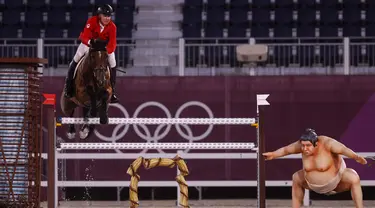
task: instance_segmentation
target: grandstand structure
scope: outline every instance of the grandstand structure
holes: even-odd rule
[[[357,1],[329,0],[287,0],[281,1],[265,0],[161,0],[156,2],[148,0],[0,0],[0,36],[1,40],[0,57],[33,57],[48,58],[50,68],[66,69],[74,54],[79,43],[77,39],[89,16],[94,15],[98,5],[109,3],[115,7],[114,21],[117,25],[118,43],[116,58],[119,67],[128,69],[128,75],[177,75],[184,70],[184,75],[249,74],[249,69],[236,61],[235,46],[244,43],[258,43],[267,44],[269,48],[269,58],[266,64],[268,70],[257,70],[252,74],[292,74],[317,73],[323,74],[332,73],[341,74],[356,73],[371,73],[371,69],[374,65],[374,45],[371,37],[375,36],[375,17],[372,11],[375,7],[375,3],[369,0]],[[301,66],[307,70],[300,70]],[[58,70],[53,71],[59,75]]]

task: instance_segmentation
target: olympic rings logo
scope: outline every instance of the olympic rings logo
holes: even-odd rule
[[[179,118],[184,110],[189,107],[193,106],[197,106],[205,110],[208,115],[208,118],[214,118],[213,112],[211,110],[207,105],[201,102],[197,101],[190,101],[185,103],[178,108],[174,117],[172,117],[172,114],[168,108],[164,105],[158,102],[153,101],[149,101],[142,104],[134,111],[132,118],[138,118],[139,114],[147,107],[156,107],[161,109],[165,114],[166,118]],[[137,135],[148,143],[152,142],[156,143],[166,137],[172,128],[172,124],[162,124],[158,125],[152,134],[149,128],[144,124],[132,124],[134,131]],[[198,136],[194,136],[192,130],[189,125],[183,124],[174,124],[178,134],[183,138],[187,140],[191,143],[202,140],[211,134],[213,128],[212,124],[208,126],[207,130],[202,134]],[[117,124],[112,132],[111,137],[103,136],[99,131],[95,129],[94,132],[95,134],[100,140],[114,143],[124,137],[129,130],[130,126],[129,124]],[[131,118],[128,112],[121,104],[117,103],[109,105],[109,106],[118,108],[122,113],[124,118]],[[139,153],[145,153],[149,150],[145,149]],[[160,153],[164,153],[163,150],[158,149],[157,151]],[[118,153],[123,153],[119,150],[114,150]],[[185,153],[189,151],[188,149],[184,150]],[[140,128],[142,129],[144,133],[140,132]],[[183,128],[185,129],[186,133],[181,129]],[[121,133],[119,129],[123,129]],[[165,130],[162,132],[163,127]],[[115,117],[121,117],[120,115]]]

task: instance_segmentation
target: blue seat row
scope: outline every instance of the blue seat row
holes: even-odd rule
[[[375,25],[368,25],[361,27],[350,25],[344,25],[340,27],[334,27],[327,25],[323,25],[317,26],[305,24],[306,25],[298,25],[290,27],[286,27],[282,25],[277,25],[273,26],[258,24],[234,24],[226,26],[221,24],[208,24],[204,25],[185,25],[182,27],[183,33],[185,38],[238,38],[251,37],[258,38],[281,37],[285,38],[292,37],[369,37],[367,36],[375,37]]]
[[[8,26],[0,28],[0,38],[78,38],[81,31],[82,31],[83,27],[79,26],[69,27],[49,26],[44,28],[36,27],[38,26],[32,27],[25,27]],[[117,27],[117,33],[118,37],[125,38],[132,38],[132,25],[124,24],[118,24]]]
[[[64,24],[85,26],[84,25],[86,22],[90,15],[90,13],[81,10],[77,10],[69,12],[63,9],[56,9],[46,13],[37,10],[33,10],[26,12],[22,12],[15,10],[9,10],[2,12],[2,25],[18,25],[22,24],[31,25],[41,25],[45,24],[54,25],[59,25]],[[123,10],[125,11],[120,11],[116,12],[113,18],[116,24],[133,24],[133,11],[127,10]]]
[[[185,0],[184,3],[185,5],[197,7],[215,7],[219,6],[226,7],[236,7],[259,8],[278,8],[282,7],[287,8],[308,8],[306,7],[315,8],[325,8],[329,7],[333,8],[356,7],[371,7],[375,8],[375,2],[371,0],[355,1],[327,0],[321,1],[323,0],[284,0],[280,1],[268,0],[228,0],[230,1],[224,0]]]
[[[73,10],[76,9],[86,9],[90,10],[94,9],[98,5],[107,4],[111,4],[115,8],[122,8],[126,7],[133,8],[135,7],[135,0],[123,0],[117,1],[117,4],[113,4],[112,0],[70,0],[72,1],[66,0],[26,0],[28,1],[20,0],[4,0],[4,4],[0,4],[0,9],[6,10],[7,9],[18,9],[25,10],[30,8],[35,9],[45,10],[51,8],[69,8]]]
[[[216,8],[209,8],[203,11],[203,8],[185,7],[183,11],[184,18],[183,23],[190,24],[198,23],[203,21],[212,23],[215,22],[219,23],[224,22],[235,22],[237,23],[250,21],[256,23],[282,23],[284,24],[296,22],[305,23],[310,23],[319,22],[323,24],[339,24],[343,22],[357,23],[364,22],[375,22],[372,8],[368,8],[363,10],[359,10],[348,8],[339,11],[332,8],[326,8],[318,10],[308,9],[293,10],[288,8],[266,9],[256,9],[248,11],[246,8],[233,8],[226,10],[220,7]],[[206,12],[206,18],[203,20],[203,12]]]
[[[107,3],[111,4],[114,8],[115,12],[113,19],[118,27],[118,37],[131,38],[134,25],[135,0],[117,1],[115,5],[112,0],[27,0],[5,0],[0,2],[0,38],[37,38],[41,37],[52,38],[77,38],[84,26],[88,18],[95,13],[97,6]]]
[[[251,5],[247,0],[231,1],[228,5],[225,0],[209,1],[206,5],[199,0],[186,0],[183,9],[183,15],[182,28],[184,37],[223,37],[223,31],[226,27],[228,31],[228,37],[289,37],[316,37],[327,36],[325,37],[337,36],[341,29],[344,36],[371,36],[375,35],[375,5],[374,1],[342,1],[345,3],[339,3],[335,0],[320,1],[319,4],[314,0],[301,0],[297,2],[300,7],[288,7],[288,5],[295,5],[294,0],[276,1],[277,7],[269,7],[274,4],[267,0],[253,0]],[[316,5],[324,5],[324,7],[313,7]],[[307,5],[299,5],[306,3]],[[318,28],[321,31],[317,32]]]

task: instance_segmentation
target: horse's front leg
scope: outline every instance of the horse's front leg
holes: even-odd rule
[[[82,107],[82,115],[85,122],[88,122],[90,117],[90,108],[84,107]]]
[[[109,93],[106,91],[104,91],[103,95],[102,93],[101,102],[101,106],[99,114],[100,118],[100,124],[108,124],[108,107],[109,107],[108,103],[109,97]]]
[[[93,124],[89,124],[85,123],[87,124],[83,124],[81,128],[79,133],[80,139],[87,139],[91,134],[93,132],[94,126]],[[89,120],[90,114],[90,109],[85,107],[83,107],[83,117],[86,122]]]
[[[87,88],[87,91],[90,98],[90,111],[91,117],[96,117],[97,115],[97,101],[96,96],[92,87],[91,86]]]
[[[73,124],[69,124],[68,127],[67,138],[69,139],[73,139],[75,138],[76,128],[75,130],[75,125]],[[74,111],[76,110],[72,109],[70,115],[69,113],[69,117],[73,117],[74,113]]]

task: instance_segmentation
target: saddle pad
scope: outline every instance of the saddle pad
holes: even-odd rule
[[[85,55],[80,59],[80,60],[77,65],[74,71],[73,79],[75,79],[76,73],[78,69],[78,68],[80,65],[80,63],[81,65],[84,59]],[[108,65],[107,70],[110,74],[110,68]]]
[[[83,61],[85,56],[86,55],[84,55],[77,64],[77,65],[74,71],[73,79],[75,79],[76,73],[78,68]]]

